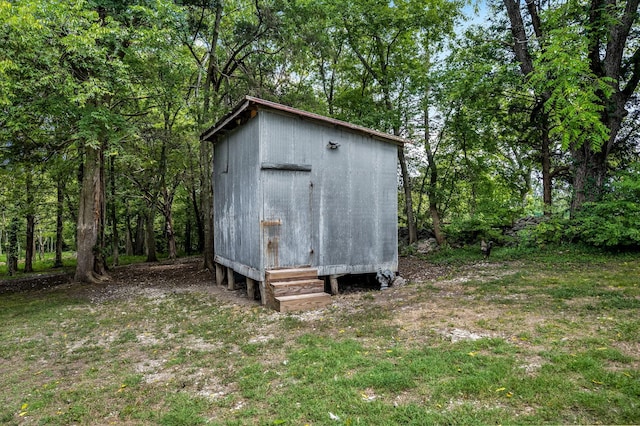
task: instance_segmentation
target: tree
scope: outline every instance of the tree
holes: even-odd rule
[[[267,2],[238,0],[236,1],[219,1],[212,4],[186,1],[191,13],[191,21],[183,36],[184,43],[189,49],[200,71],[196,84],[202,104],[197,110],[199,132],[203,131],[234,104],[237,99],[234,95],[233,84],[238,82],[238,76],[245,72],[244,63],[250,57],[259,53],[266,54],[256,49],[256,43],[272,35],[278,29],[278,18],[273,5]],[[212,150],[209,142],[201,141],[199,155],[200,165],[200,210],[203,241],[203,267],[214,272],[213,218],[212,168]]]
[[[12,276],[17,272],[18,268],[18,240],[19,224],[17,218],[14,217],[11,221],[8,231],[7,239],[8,243],[6,248],[7,270],[9,276]]]
[[[441,246],[446,243],[446,239],[442,227],[440,209],[440,201],[438,185],[439,168],[436,159],[437,146],[442,140],[443,132],[441,131],[439,136],[436,141],[437,145],[434,149],[431,139],[431,131],[429,113],[429,109],[431,105],[427,98],[428,92],[425,95],[424,112],[424,146],[427,159],[427,167],[424,173],[423,184],[420,192],[422,193],[424,186],[428,178],[427,191],[429,210],[433,227],[434,235],[438,244]],[[420,203],[417,209],[418,214],[420,211]],[[422,201],[422,196],[419,200]]]
[[[119,82],[124,81],[122,69],[119,65],[120,40],[118,36],[119,25],[109,18],[106,9],[98,4],[94,11],[83,1],[70,4],[42,0],[35,2],[17,2],[13,5],[2,4],[3,21],[7,23],[2,29],[11,32],[8,36],[13,57],[20,65],[11,68],[12,89],[8,108],[13,142],[31,155],[41,149],[48,154],[59,148],[49,135],[55,134],[55,125],[64,117],[73,123],[73,139],[84,161],[81,171],[81,193],[78,214],[78,264],[75,277],[79,281],[93,281],[104,272],[103,247],[104,192],[103,175],[103,152],[113,132],[111,126],[116,123],[109,105],[114,98]],[[28,188],[29,202],[34,193]],[[43,141],[53,142],[44,146]],[[27,185],[32,181],[26,178]],[[27,230],[33,227],[28,223]]]
[[[412,134],[410,120],[422,111],[419,100],[428,88],[421,83],[431,64],[428,58],[437,50],[439,41],[452,31],[453,23],[458,16],[461,4],[454,1],[439,1],[421,2],[408,0],[389,3],[383,1],[372,0],[366,1],[328,2],[324,8],[311,4],[303,15],[314,17],[305,27],[304,40],[311,40],[319,53],[317,61],[317,74],[331,114],[347,120],[392,133],[398,136]],[[417,233],[412,202],[412,185],[404,150],[400,148],[398,154],[404,190],[405,209],[410,242],[417,241]]]
[[[80,3],[75,11],[82,33],[66,36],[62,43],[66,48],[64,57],[79,93],[75,100],[79,107],[78,138],[83,156],[77,230],[77,263],[75,280],[85,282],[93,282],[103,279],[106,271],[105,234],[106,207],[105,200],[105,154],[110,145],[124,138],[130,128],[121,111],[132,100],[129,94],[129,83],[132,76],[123,61],[131,42],[124,24],[118,21],[120,10],[109,2],[96,4],[95,10],[83,9],[88,4]]]
[[[50,133],[57,116],[64,111],[64,98],[65,78],[59,63],[56,49],[48,48],[52,35],[40,15],[42,11],[31,2],[15,2],[15,4],[3,3],[0,7],[0,17],[3,39],[7,40],[2,50],[7,59],[2,61],[1,71],[5,79],[2,84],[3,92],[0,101],[3,113],[0,134],[3,150],[3,166],[12,168],[14,173],[24,174],[24,197],[14,198],[15,202],[19,203],[26,220],[25,272],[32,272],[35,243],[34,238],[36,214],[36,189],[43,185],[36,178],[34,170],[42,171],[43,165],[58,148]]]
[[[638,18],[638,0],[629,0],[616,4],[601,0],[595,0],[586,4],[577,0],[567,2],[543,4],[528,0],[523,8],[518,0],[504,0],[505,9],[511,25],[512,49],[523,75],[537,95],[538,102],[535,110],[541,124],[547,129],[543,135],[543,168],[547,166],[545,157],[549,142],[544,137],[559,137],[564,148],[570,150],[572,158],[572,182],[574,194],[572,209],[577,210],[586,201],[599,199],[604,187],[609,169],[608,158],[619,147],[618,135],[628,111],[628,105],[636,91],[640,77],[640,49],[634,41]],[[525,21],[522,11],[528,16]]]
[[[186,168],[185,159],[188,155],[186,139],[193,136],[194,120],[186,115],[188,103],[193,94],[189,86],[198,72],[186,46],[180,43],[179,24],[183,24],[187,15],[178,7],[168,4],[155,10],[139,7],[134,9],[136,16],[145,24],[138,27],[136,41],[131,47],[128,62],[132,68],[142,70],[140,83],[135,85],[141,100],[136,108],[145,112],[138,122],[141,138],[131,143],[133,150],[129,150],[127,160],[130,180],[134,182],[147,201],[149,209],[155,209],[163,215],[169,258],[174,259],[178,256],[173,217],[173,203],[178,186],[182,183]],[[147,220],[148,236],[153,236],[153,221],[147,212]]]

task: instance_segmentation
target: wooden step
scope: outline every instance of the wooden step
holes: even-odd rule
[[[296,280],[317,279],[318,276],[316,268],[293,268],[291,269],[278,269],[266,270],[265,275],[266,281],[271,282],[276,282]]]
[[[283,312],[310,310],[322,308],[330,304],[331,302],[331,295],[324,293],[319,293],[303,294],[291,296],[284,296],[276,297],[275,299],[277,306],[276,310]]]
[[[322,293],[324,290],[324,281],[317,279],[305,279],[307,280],[285,281],[271,282],[270,285],[273,286],[272,291],[274,297],[289,296],[314,293]]]

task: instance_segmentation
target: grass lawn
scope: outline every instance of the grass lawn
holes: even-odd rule
[[[47,252],[41,257],[37,252],[32,265],[34,273],[49,273],[64,272],[71,273],[75,270],[76,264],[75,252],[63,252],[62,257],[63,268],[53,268],[55,261],[55,253]],[[27,276],[24,272],[24,266],[25,260],[22,256],[18,261],[18,270],[12,278],[8,276],[6,260],[6,252],[0,255],[0,279],[14,279],[23,278]],[[118,265],[126,265],[134,263],[144,262],[146,256],[135,256],[120,255]],[[112,258],[108,257],[107,263],[112,266]],[[161,254],[157,256],[161,259],[166,257]]]
[[[358,425],[411,424],[640,424],[640,262],[637,255],[610,256],[590,253],[535,253],[530,258],[514,260],[509,252],[497,250],[489,263],[449,254],[424,259],[412,257],[400,260],[410,281],[406,285],[380,292],[360,292],[335,296],[333,306],[323,310],[294,314],[279,314],[242,299],[236,304],[224,289],[212,287],[205,274],[188,270],[188,278],[162,284],[161,273],[141,284],[146,275],[94,286],[67,285],[40,291],[0,295],[0,424],[150,424],[173,425],[222,424]]]

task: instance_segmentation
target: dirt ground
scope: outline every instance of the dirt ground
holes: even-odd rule
[[[522,310],[527,303],[527,296],[519,293],[497,294],[490,295],[473,292],[481,284],[519,271],[519,263],[478,262],[460,267],[437,266],[416,257],[400,257],[399,262],[399,274],[406,280],[406,284],[364,294],[362,289],[347,288],[338,295],[332,297],[332,303],[329,308],[313,311],[289,314],[304,322],[313,323],[320,320],[331,311],[346,314],[378,308],[390,313],[390,324],[398,329],[396,339],[419,344],[435,337],[453,342],[486,338],[504,339],[530,353],[536,353],[538,349],[531,337],[551,328],[560,340],[577,339],[604,332],[605,327],[599,319],[588,322],[577,314],[555,309],[543,301],[535,310]],[[11,280],[0,280],[0,296],[4,293],[29,292],[36,297],[55,288],[94,304],[144,297],[151,299],[161,299],[172,294],[190,293],[209,294],[223,305],[246,310],[261,306],[259,300],[248,300],[244,283],[239,282],[236,290],[230,291],[224,286],[216,286],[210,272],[202,270],[200,257],[190,257],[171,261],[123,266],[112,269],[108,281],[98,284],[74,284],[70,275],[61,273],[35,276]],[[640,342],[612,342],[612,346],[631,356],[640,352]],[[528,372],[534,373],[543,364],[539,358],[530,356],[521,366]],[[269,336],[270,330],[267,326],[256,339]]]
[[[197,257],[187,257],[172,261],[168,260],[155,263],[143,263],[112,268],[109,272],[109,279],[103,283],[95,284],[83,284],[73,283],[73,275],[67,272],[57,272],[38,274],[12,279],[0,279],[0,294],[37,291],[61,287],[79,296],[84,296],[94,302],[135,296],[141,293],[186,292],[195,291],[212,293],[228,303],[243,305],[259,304],[258,301],[247,300],[245,284],[240,280],[235,291],[230,291],[223,287],[217,287],[210,272],[201,269],[201,259]],[[399,262],[399,275],[408,281],[419,282],[431,281],[445,276],[449,273],[447,268],[428,265],[424,261],[414,257],[400,257]],[[342,294],[348,294],[362,290],[349,285],[347,289],[341,288]],[[387,294],[382,291],[380,295]]]
[[[242,307],[256,307],[260,305],[259,300],[248,300],[244,282],[236,283],[237,290],[230,291],[224,286],[216,286],[210,272],[201,269],[201,258],[189,257],[175,260],[131,265],[113,268],[109,273],[109,280],[98,284],[81,284],[72,282],[73,276],[67,273],[40,274],[12,280],[0,280],[0,294],[23,292],[44,292],[54,288],[64,290],[69,294],[98,304],[113,300],[124,300],[136,297],[162,298],[169,294],[190,293],[210,294],[224,304]],[[400,257],[399,262],[399,274],[408,283],[425,283],[436,289],[437,301],[431,296],[426,300],[420,294],[420,286],[409,285],[393,286],[383,291],[372,291],[367,303],[395,310],[394,322],[400,324],[407,333],[412,334],[412,324],[419,324],[424,316],[450,318],[450,312],[455,311],[459,322],[472,324],[478,317],[477,306],[467,312],[459,306],[459,298],[467,290],[460,284],[470,278],[451,273],[451,268],[433,265],[416,257]],[[332,297],[332,306],[339,311],[356,311],[362,307],[362,292],[370,289],[341,285],[341,294]],[[484,268],[492,275],[498,270],[491,264],[472,265],[474,278],[479,277],[478,268]],[[297,313],[301,320],[312,320],[322,312]],[[456,330],[443,332],[456,334]]]
[[[475,282],[497,278],[511,269],[499,263],[480,262],[455,269],[444,266],[436,266],[416,257],[400,257],[399,262],[399,273],[408,284],[392,287],[383,291],[371,291],[365,305],[362,298],[363,289],[351,286],[341,287],[341,294],[332,297],[332,307],[340,312],[355,312],[366,306],[376,306],[393,311],[393,323],[399,327],[406,338],[412,339],[424,334],[423,325],[429,322],[431,330],[452,341],[485,337],[512,338],[518,331],[506,331],[503,324],[500,336],[494,335],[477,325],[479,318],[491,322],[507,315],[508,305],[501,306],[478,299],[468,293],[473,290],[466,283],[471,280]],[[244,307],[256,307],[260,305],[259,300],[248,300],[244,282],[236,283],[237,290],[230,291],[224,286],[216,286],[210,272],[201,269],[201,258],[189,257],[171,261],[137,264],[113,268],[109,273],[109,280],[98,284],[81,284],[72,282],[72,276],[64,273],[35,275],[30,277],[11,280],[0,280],[0,293],[30,292],[35,293],[53,288],[65,290],[69,294],[98,304],[114,300],[125,300],[142,296],[153,299],[162,298],[170,294],[189,293],[210,294],[225,305]],[[324,314],[322,310],[293,314],[303,321],[313,321]],[[525,329],[545,321],[544,314],[534,315],[530,313],[527,317]],[[428,293],[424,292],[425,286],[429,287]]]

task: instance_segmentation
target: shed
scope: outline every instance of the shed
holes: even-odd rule
[[[255,298],[255,289],[259,287],[263,303],[281,311],[315,308],[330,303],[330,296],[324,292],[326,282],[333,293],[337,292],[337,277],[348,274],[366,274],[386,270],[398,272],[397,225],[397,149],[405,143],[402,138],[334,119],[253,97],[246,97],[230,112],[200,137],[214,144],[213,186],[214,190],[214,241],[217,283],[222,284],[225,276],[230,288],[234,287],[234,272],[247,278],[247,294]]]

